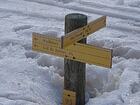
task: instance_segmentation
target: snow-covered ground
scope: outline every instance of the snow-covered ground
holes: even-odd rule
[[[107,15],[107,27],[95,33],[88,37],[88,43],[96,45],[102,47],[113,49],[113,65],[111,69],[104,68],[93,65],[87,65],[86,76],[86,99],[87,105],[140,105],[140,0],[0,0],[0,68],[0,105],[61,105],[62,101],[63,85],[63,78],[64,74],[63,65],[63,59],[48,55],[36,52],[33,52],[31,48],[32,44],[32,32],[36,32],[46,34],[51,34],[57,37],[59,37],[64,34],[64,18],[66,14],[71,13],[82,13],[88,16],[89,21],[93,20],[103,15]]]

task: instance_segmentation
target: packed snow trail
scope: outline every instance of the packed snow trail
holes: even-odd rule
[[[88,6],[102,9],[105,9],[109,11],[118,11],[119,14],[120,10],[122,12],[123,11],[124,12],[125,10],[125,13],[132,14],[139,14],[140,12],[140,10],[137,8],[127,7],[121,6],[117,5],[119,6],[115,5],[110,5],[99,3],[100,2],[97,3],[93,1],[92,2],[84,1],[80,1],[80,5],[81,4],[88,7]]]
[[[131,13],[130,15],[130,11],[128,15],[127,13],[128,11],[126,13],[121,11],[122,10],[118,10],[116,13],[116,10],[114,11],[110,8],[109,7],[110,11],[102,9],[101,7],[101,9],[95,8],[98,6],[93,7],[95,6],[93,4],[92,8],[85,6],[87,5],[82,5],[78,6],[78,3],[74,3],[69,5],[70,4],[63,5],[65,4],[48,1],[46,1],[42,0],[44,1],[36,0],[32,1],[34,0],[24,0],[26,1],[35,2],[39,3],[43,5],[45,4],[46,5],[50,5],[64,8],[72,10],[84,12],[89,13],[101,15],[106,15],[106,16],[118,18],[123,19],[127,19],[131,20],[140,21],[140,18],[138,17],[140,14],[138,13],[133,13],[135,14]],[[131,15],[133,14],[133,16]]]
[[[52,5],[54,6],[52,7],[50,5],[49,8],[44,5],[42,8],[44,7],[46,9],[36,9],[36,7],[40,7],[42,5],[36,4],[35,4],[31,6],[30,7],[31,3],[25,2],[23,0],[23,3],[21,1],[19,2],[18,3],[18,7],[19,5],[20,9],[16,9],[18,8],[14,5],[17,4],[13,2],[9,3],[9,2],[2,4],[1,2],[1,7],[0,11],[11,12],[17,14],[19,14],[25,16],[29,16],[37,18],[50,19],[54,19],[58,21],[62,21],[64,20],[64,16],[68,13],[69,13],[69,10],[66,9],[66,12],[63,12],[63,9],[61,9],[66,7],[62,6],[64,7],[61,6],[63,8],[58,8],[54,7],[56,5]],[[125,23],[123,24],[127,24],[123,26],[114,24],[108,24],[108,28],[111,28],[124,31],[128,31],[132,32],[133,29],[134,31],[139,33],[140,31],[139,25],[136,25],[135,26],[136,21],[135,23],[136,20],[135,19],[132,23],[133,24],[135,24],[133,25],[130,25],[126,27],[126,25],[127,25],[129,24]],[[55,8],[57,9],[55,10],[60,11],[58,12],[54,12],[56,13],[59,15],[56,17],[54,13],[50,12],[45,12],[50,8]],[[23,6],[22,5],[24,3],[26,3],[27,8],[26,6],[26,8]],[[60,13],[64,13],[60,15],[61,14],[58,14],[61,10],[62,12]],[[11,5],[10,8],[6,5]],[[34,13],[34,9],[36,10]],[[90,14],[91,16],[94,14]],[[53,3],[49,2],[50,3],[52,4]],[[108,13],[104,14],[107,15],[107,14]],[[47,4],[49,5],[51,4]],[[83,10],[82,12],[84,12]]]

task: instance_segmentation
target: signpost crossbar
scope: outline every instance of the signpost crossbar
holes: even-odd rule
[[[61,49],[59,45],[60,45],[61,42],[59,38],[51,38],[46,35],[45,36],[40,34],[34,33],[33,34],[33,41],[32,45],[33,43],[32,49],[35,51],[37,51],[53,55],[69,59],[82,62],[84,63],[93,64],[100,66],[111,68],[112,54],[112,50],[107,49],[103,48],[100,48],[92,45],[77,43],[68,47],[67,49]],[[47,43],[46,40],[49,40]],[[56,43],[57,43],[58,46],[56,46]],[[54,42],[55,42],[55,43],[51,43]],[[43,41],[44,40],[46,41]]]

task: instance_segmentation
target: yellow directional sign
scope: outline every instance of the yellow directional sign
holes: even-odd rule
[[[63,105],[76,105],[76,92],[71,91],[67,90],[64,90],[63,97]]]
[[[45,35],[37,33],[33,33],[33,37],[32,35],[33,39],[32,42],[33,40],[33,44],[34,42],[38,43],[42,43],[48,45],[46,46],[58,47],[56,48],[61,48],[61,40],[58,38],[52,37]]]
[[[73,31],[69,33],[62,37],[62,39],[61,48],[65,48],[72,44],[73,44],[82,39],[85,38],[92,33],[97,31],[102,28],[106,26],[106,16],[102,16],[104,17],[99,18],[96,20],[91,22],[85,26],[76,30]]]
[[[69,59],[82,62],[84,63],[93,64],[100,66],[107,67],[107,68],[111,68],[112,62],[112,50],[107,49],[103,48],[101,48],[91,45],[86,44],[76,43],[75,44],[70,46],[65,49],[61,49],[60,47],[61,42],[59,38],[54,38],[46,36],[39,34],[40,35],[34,34],[33,33],[33,38],[32,49],[35,51],[43,52],[53,55]],[[43,41],[44,40],[46,41]]]

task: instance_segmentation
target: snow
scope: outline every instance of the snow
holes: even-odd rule
[[[117,3],[119,5],[123,5],[124,4],[124,0],[118,0]]]
[[[64,68],[63,58],[58,57],[40,53],[32,51],[32,32],[36,32],[49,35],[55,37],[61,37],[64,33],[64,18],[66,14],[71,13],[82,13],[88,15],[89,22],[98,18],[103,15],[107,15],[107,26],[99,31],[93,34],[88,37],[88,43],[101,47],[113,49],[113,65],[111,69],[100,67],[93,65],[87,65],[86,70],[86,105],[140,105],[140,37],[139,35],[140,31],[140,0],[72,0],[0,0],[0,68],[0,105],[61,105],[62,101],[63,90],[64,84]]]

